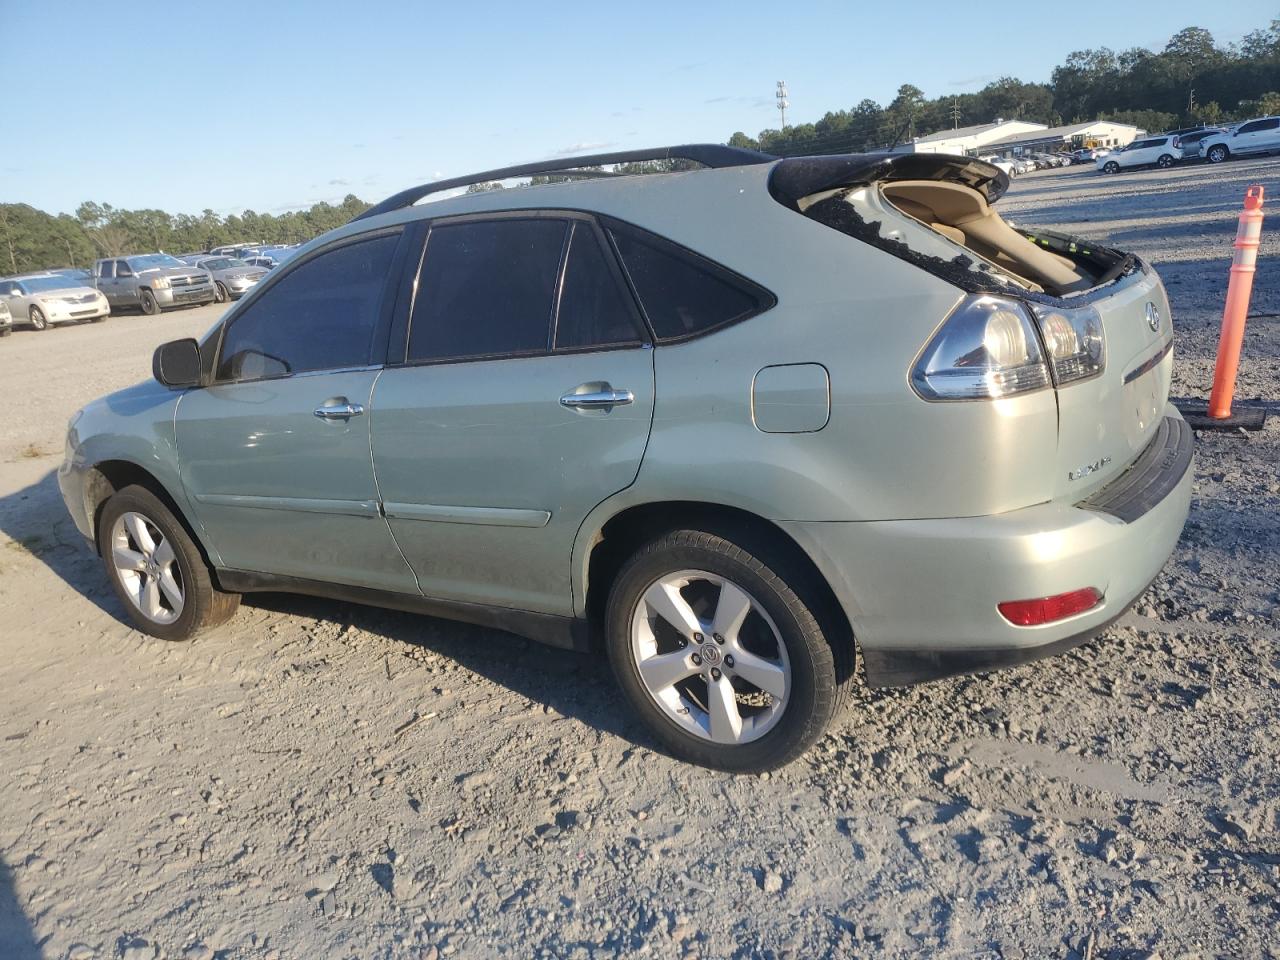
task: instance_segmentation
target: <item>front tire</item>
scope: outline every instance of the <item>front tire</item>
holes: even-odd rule
[[[1210,148],[1206,156],[1210,162],[1216,164],[1221,163],[1228,159],[1230,154],[1228,148],[1222,144],[1217,144]]]
[[[232,616],[239,605],[240,595],[223,592],[214,587],[205,560],[184,527],[162,501],[143,486],[130,485],[113,494],[102,509],[98,529],[99,552],[116,595],[136,626],[145,633],[169,641],[187,640],[203,629],[223,622]]]
[[[215,303],[223,303],[228,301],[229,295],[225,286],[220,282],[215,282]]]
[[[614,673],[626,697],[657,739],[675,756],[701,765],[737,773],[758,773],[779,767],[798,757],[816,741],[842,706],[852,672],[852,639],[821,627],[822,595],[812,575],[746,535],[735,537],[750,549],[714,533],[688,529],[668,532],[640,548],[624,565],[611,588],[606,617],[606,645]]]
[[[159,304],[151,290],[145,288],[141,291],[140,298],[140,304],[142,312],[146,315],[153,316],[160,313],[161,309]]]
[[[49,324],[46,317],[38,306],[32,305],[29,310],[29,321],[32,327],[38,331],[43,331],[49,329]]]

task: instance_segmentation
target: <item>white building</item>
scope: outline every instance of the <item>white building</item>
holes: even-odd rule
[[[990,123],[940,131],[897,146],[891,152],[910,153],[941,153],[959,155],[973,155],[989,152],[988,147],[995,141],[1046,130],[1046,125],[1024,121],[997,119]]]
[[[1007,136],[988,142],[985,147],[988,152],[1007,155],[1015,155],[1025,152],[1047,152],[1088,147],[1116,148],[1126,146],[1142,132],[1135,126],[1107,121],[1095,121],[1052,128],[1040,127],[1037,131],[1025,132],[1010,132]]]

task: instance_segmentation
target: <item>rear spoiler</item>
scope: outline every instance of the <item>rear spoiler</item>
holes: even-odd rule
[[[992,164],[974,158],[942,154],[901,153],[872,153],[789,158],[778,161],[771,171],[768,185],[771,195],[784,205],[797,210],[800,199],[827,190],[901,180],[935,180],[957,182],[981,192],[989,203],[995,203],[1007,190],[1010,182],[1007,174]]]

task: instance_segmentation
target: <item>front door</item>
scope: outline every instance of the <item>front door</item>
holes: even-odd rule
[[[375,387],[373,407],[373,457],[388,523],[427,596],[564,615],[571,614],[570,566],[573,541],[584,518],[602,500],[632,483],[640,466],[653,415],[653,352],[600,231],[591,220],[567,215],[479,218],[434,225],[427,240],[410,321],[405,364],[387,368]]]
[[[209,539],[228,568],[416,594],[414,576],[397,549],[380,510],[369,448],[371,395],[385,352],[389,293],[400,234],[395,232],[337,246],[296,264],[254,302],[229,316],[216,361],[215,384],[183,395],[176,412],[176,438],[182,478]]]

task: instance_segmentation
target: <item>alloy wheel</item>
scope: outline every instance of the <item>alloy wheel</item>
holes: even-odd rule
[[[128,512],[121,515],[112,526],[110,545],[113,566],[126,594],[144,617],[157,624],[169,624],[177,620],[185,605],[185,593],[182,575],[173,546],[155,524],[138,512]]]
[[[35,330],[40,331],[46,330],[48,327],[47,319],[39,307],[32,306],[29,311],[29,319],[32,326]]]
[[[780,631],[759,602],[741,587],[720,575],[698,570],[682,570],[655,580],[642,594],[631,617],[631,653],[642,685],[666,717],[680,728],[700,738],[721,744],[734,745],[755,741],[773,728],[786,710],[791,689],[791,666]]]

